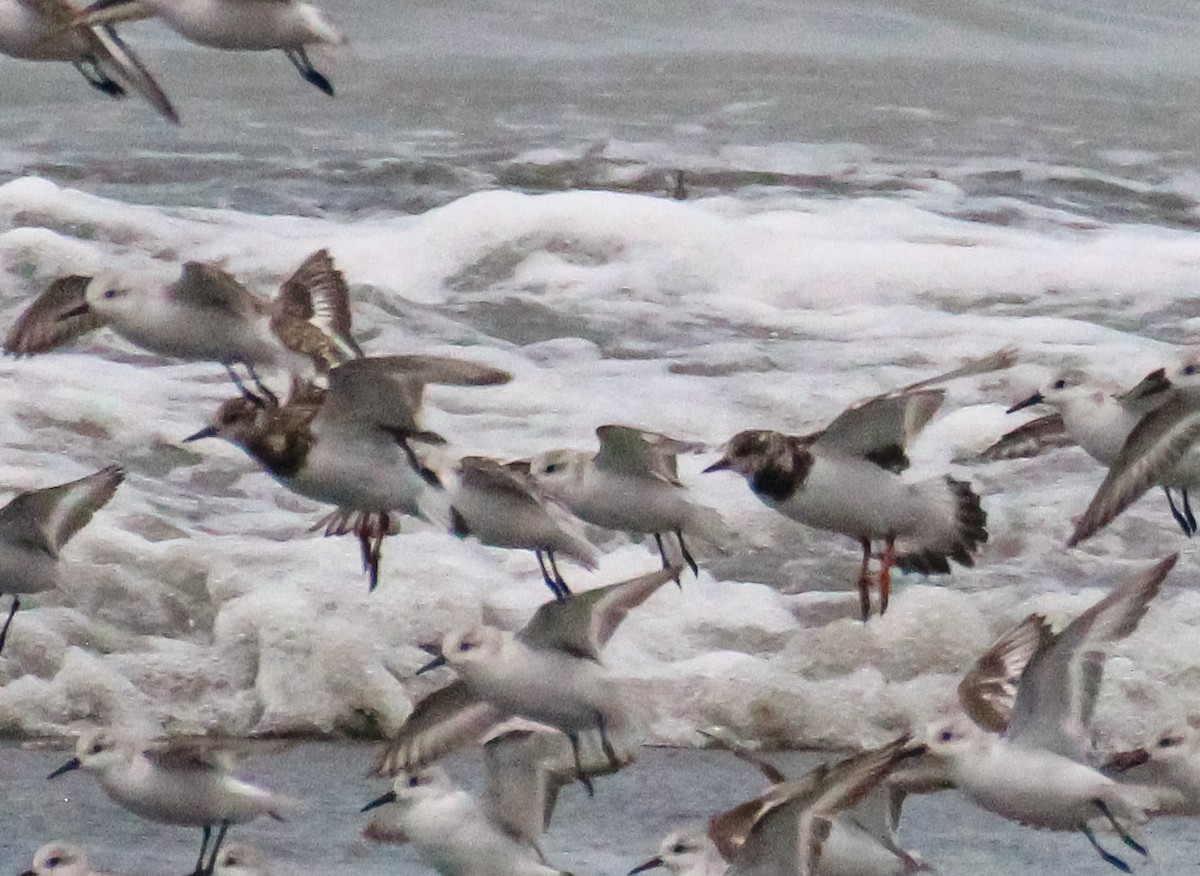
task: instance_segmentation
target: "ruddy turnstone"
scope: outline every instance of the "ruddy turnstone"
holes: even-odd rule
[[[20,493],[0,510],[0,594],[12,594],[13,601],[0,635],[1,653],[12,620],[20,605],[19,595],[53,589],[59,580],[58,558],[62,547],[91,519],[95,512],[109,501],[124,478],[124,471],[116,466],[109,466],[89,476],[57,486]]]
[[[862,561],[857,584],[863,621],[871,614],[869,564],[873,540],[886,543],[878,580],[881,615],[887,609],[890,592],[890,573],[893,566],[927,573],[949,573],[949,559],[966,566],[974,565],[973,553],[987,540],[986,515],[969,484],[947,477],[911,483],[899,476],[908,466],[906,443],[922,428],[944,400],[943,390],[924,389],[870,399],[846,410],[823,431],[804,436],[791,436],[769,430],[749,430],[738,433],[726,444],[723,456],[704,471],[731,470],[745,477],[756,496],[773,509],[798,522],[856,537],[862,546]],[[896,541],[913,544],[911,552],[896,554]]]
[[[428,356],[386,356],[354,359],[328,372],[329,389],[299,381],[284,405],[247,393],[222,403],[210,425],[188,437],[185,442],[220,436],[242,448],[282,485],[299,494],[338,508],[316,525],[328,535],[357,534],[372,591],[377,586],[382,539],[396,530],[399,515],[407,514],[449,524],[449,509],[436,473],[423,461],[417,448],[443,444],[445,439],[420,425],[423,388],[428,383],[465,386],[495,385],[509,382],[511,375],[498,369],[468,361]]]

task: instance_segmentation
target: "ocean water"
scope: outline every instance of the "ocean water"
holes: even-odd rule
[[[595,426],[618,421],[717,446],[743,427],[812,430],[855,400],[953,368],[964,358],[1015,345],[1021,360],[1012,370],[950,383],[947,403],[914,447],[913,479],[951,472],[982,494],[992,536],[975,566],[938,579],[900,575],[889,614],[864,626],[856,620],[854,542],[798,526],[761,506],[738,477],[701,474],[712,453],[681,459],[682,479],[729,523],[725,544],[696,546],[704,571],[636,610],[610,645],[606,660],[640,706],[649,741],[688,746],[709,723],[793,747],[872,744],[952,710],[956,680],[998,631],[1034,609],[1061,623],[1157,557],[1184,554],[1138,632],[1113,650],[1096,719],[1104,743],[1125,746],[1186,717],[1200,706],[1198,561],[1158,498],[1148,497],[1077,551],[1063,544],[1104,472],[1078,449],[1030,460],[974,464],[971,456],[1020,421],[1003,410],[1069,365],[1124,387],[1183,356],[1197,329],[1200,63],[1194,12],[1183,3],[884,3],[558,3],[390,4],[329,2],[350,45],[317,61],[339,89],[332,101],[301,81],[279,53],[230,55],[187,45],[152,22],[124,30],[172,96],[185,123],[174,129],[134,99],[118,104],[94,94],[69,67],[0,59],[0,323],[7,325],[54,276],[107,269],[172,278],[186,259],[216,261],[266,295],[315,248],[328,247],[351,285],[356,333],[368,353],[429,352],[471,357],[512,371],[508,387],[429,390],[428,425],[468,451],[512,458],[555,447],[592,448]],[[231,445],[182,443],[232,391],[219,366],[163,362],[102,331],[57,354],[0,362],[0,485],[13,491],[61,482],[118,461],[129,473],[117,496],[64,551],[65,586],[25,600],[0,663],[0,735],[61,738],[100,722],[174,733],[368,735],[396,728],[431,683],[411,677],[427,655],[416,646],[479,617],[516,627],[547,597],[532,556],[482,548],[414,523],[385,544],[381,588],[368,595],[354,543],[307,532],[326,509],[285,492]],[[565,570],[577,589],[638,574],[657,564],[650,544],[593,532],[604,552],[599,571]],[[5,782],[9,800],[44,800],[39,771]],[[20,867],[41,838],[0,835],[0,851]],[[683,171],[687,200],[669,197],[675,172]],[[987,872],[1004,872],[1010,860],[998,849]]]

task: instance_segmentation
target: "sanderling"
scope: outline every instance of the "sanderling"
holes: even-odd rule
[[[1200,486],[1200,452],[1193,449],[1200,436],[1200,369],[1189,363],[1182,370],[1177,381],[1169,382],[1166,390],[1159,389],[1157,381],[1149,390],[1149,399],[1155,403],[1152,409],[1139,419],[1110,464],[1108,473],[1079,520],[1068,542],[1071,548],[1092,536],[1114,519],[1153,486],[1177,487],[1184,491],[1185,507],[1182,515],[1171,505],[1181,526],[1188,535],[1196,532],[1196,521],[1186,500],[1186,490]]]
[[[759,796],[712,818],[707,829],[687,829],[669,834],[662,844],[658,855],[629,871],[633,874],[662,867],[682,876],[721,876],[727,874],[778,873],[832,876],[852,873],[885,875],[910,873],[927,868],[907,853],[897,853],[852,821],[838,817],[864,799],[900,761],[923,750],[904,736],[878,749],[862,752],[833,765],[822,765],[797,780],[778,783]]]
[[[1046,387],[1009,408],[1009,414],[1042,403],[1053,408],[1068,441],[1059,442],[1051,438],[1045,445],[1052,446],[1073,442],[1104,466],[1111,466],[1139,420],[1171,397],[1167,391],[1172,386],[1163,369],[1156,369],[1130,390],[1115,394],[1076,370],[1068,371],[1060,375]],[[1020,441],[1024,444],[1030,430],[1036,430],[1042,439],[1050,435],[1054,415],[1033,422],[1005,435],[984,453],[994,455]],[[1169,486],[1162,486],[1172,514],[1186,536],[1194,534],[1197,527],[1186,488],[1181,490],[1181,507],[1177,507]]]
[[[113,876],[113,874],[90,870],[85,852],[79,847],[66,842],[54,841],[39,848],[34,856],[31,869],[24,872],[20,876]]]
[[[97,510],[109,501],[124,478],[124,471],[116,466],[110,466],[81,479],[52,487],[20,493],[0,510],[0,594],[12,594],[13,601],[0,635],[1,653],[12,620],[20,605],[19,594],[40,592],[56,587],[59,579],[58,559],[60,550],[92,517]]]
[[[743,476],[761,501],[788,517],[814,527],[844,533],[858,539],[862,547],[862,560],[857,584],[863,621],[871,612],[869,568],[872,541],[883,540],[886,546],[878,579],[881,615],[888,608],[891,567],[930,573],[949,573],[949,559],[970,567],[974,562],[972,554],[987,540],[986,515],[969,484],[947,477],[910,484],[899,475],[909,464],[904,450],[909,439],[919,431],[942,403],[944,392],[925,389],[871,399],[847,410],[822,431],[808,436],[791,436],[767,430],[749,430],[738,433],[726,444],[723,456],[704,471],[732,470]],[[913,544],[912,552],[896,555],[896,540]]]
[[[1134,750],[1119,752],[1106,758],[1103,771],[1123,781],[1153,787],[1158,795],[1158,804],[1151,814],[1155,816],[1200,816],[1200,733],[1193,722],[1185,726],[1166,729],[1156,734],[1144,745]]]
[[[89,6],[78,20],[92,25],[157,17],[186,39],[208,47],[231,50],[282,50],[303,78],[329,96],[334,94],[333,86],[327,77],[315,69],[307,54],[309,45],[342,45],[346,40],[327,20],[319,8],[300,0],[212,0],[199,4],[191,0],[100,0]]]
[[[663,542],[663,533],[675,533],[684,562],[698,575],[698,566],[684,542],[685,531],[711,541],[718,541],[724,525],[716,511],[695,504],[678,477],[676,455],[681,452],[700,452],[706,447],[627,426],[605,425],[595,430],[602,446],[597,454],[562,449],[540,453],[529,461],[530,474],[549,497],[562,503],[579,518],[600,527],[639,534],[653,534],[665,567],[672,564]]]
[[[1105,861],[1128,873],[1128,864],[1098,844],[1091,825],[1098,821],[1108,824],[1128,847],[1145,856],[1146,850],[1129,832],[1131,826],[1145,822],[1147,810],[1158,806],[1157,794],[1121,785],[1088,764],[1094,757],[1090,729],[1107,645],[1133,632],[1179,555],[1172,555],[1132,580],[1117,587],[1042,646],[1029,661],[1018,684],[1016,698],[1003,735],[994,734],[962,718],[930,727],[926,741],[930,755],[944,764],[955,787],[981,807],[1028,826],[1067,831],[1081,831]]]
[[[556,596],[564,596],[570,592],[557,566],[556,554],[562,554],[575,560],[587,569],[596,569],[596,557],[594,549],[584,536],[579,520],[552,501],[546,499],[535,481],[529,476],[529,464],[521,461],[504,463],[484,457],[468,456],[438,473],[447,489],[451,503],[453,533],[461,537],[472,536],[485,545],[534,551],[546,584]]]
[[[560,729],[571,742],[576,774],[591,793],[591,784],[581,758],[581,733],[597,730],[605,759],[615,767],[624,762],[612,737],[621,734],[627,722],[625,708],[612,680],[598,659],[601,651],[627,613],[680,573],[677,566],[644,576],[558,598],[542,605],[521,631],[514,633],[479,624],[446,635],[439,656],[420,669],[419,674],[447,663],[459,674],[458,680],[421,699],[395,738],[387,743],[376,760],[375,771],[386,776],[414,770],[483,735],[507,716],[519,716]]]
[[[126,96],[126,85],[138,92],[164,117],[178,125],[179,119],[168,98],[134,52],[128,47],[111,26],[71,25],[80,10],[67,0],[0,0],[0,53],[23,59],[71,62],[91,86],[111,97],[120,98]]]
[[[283,284],[274,300],[265,302],[225,271],[211,264],[186,262],[178,280],[166,286],[141,284],[107,276],[59,278],[21,314],[4,341],[4,352],[26,356],[51,350],[101,326],[107,326],[129,342],[157,354],[182,359],[224,363],[235,383],[241,382],[230,366],[243,363],[257,380],[255,365],[282,367],[301,374],[324,370],[362,354],[349,334],[350,319],[346,285],[325,249],[313,253]]]
[[[103,729],[84,733],[77,742],[76,756],[48,775],[49,780],[79,768],[94,774],[108,797],[142,818],[169,824],[203,827],[203,841],[193,876],[211,876],[218,853],[229,825],[244,823],[264,814],[281,821],[282,813],[296,806],[294,801],[231,776],[229,755],[200,740],[179,741],[160,747],[147,747],[134,738],[123,738]],[[205,859],[214,826],[218,832],[206,865]]]
[[[383,807],[362,832],[375,841],[401,841],[414,843],[424,859],[439,872],[464,876],[507,874],[511,876],[549,876],[560,872],[546,865],[539,839],[547,828],[560,787],[576,779],[564,738],[555,730],[526,722],[517,722],[494,733],[484,744],[485,784],[483,795],[479,800],[454,785],[439,767],[430,767],[397,777],[392,791],[367,804],[362,811]]]
[[[247,392],[222,404],[210,425],[188,437],[186,441],[220,436],[242,448],[279,482],[296,493],[338,507],[313,528],[325,528],[326,535],[357,534],[372,591],[377,586],[383,537],[396,531],[399,515],[408,514],[450,526],[448,505],[435,472],[421,458],[417,448],[443,444],[445,439],[419,425],[424,384],[495,385],[510,381],[509,373],[469,361],[426,356],[386,356],[354,359],[329,371],[329,390],[301,382],[284,405]]]

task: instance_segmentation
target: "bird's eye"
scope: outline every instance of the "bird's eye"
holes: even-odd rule
[[[419,787],[421,783],[420,776],[414,775],[409,777],[408,782],[408,787],[412,788]]]
[[[558,463],[553,463],[546,466],[544,470],[546,474],[551,474],[556,472],[561,467]]]
[[[239,862],[236,856],[231,855],[226,857],[225,864],[229,866],[238,866]]]
[[[465,641],[459,643],[458,652],[468,652],[474,647],[473,643]]]
[[[94,743],[89,749],[89,754],[100,754],[103,750],[103,746],[99,743]]]
[[[57,867],[61,863],[61,859],[57,856],[49,858],[46,862],[47,866],[51,868]]]
[[[1197,366],[1192,364],[1188,364],[1183,370],[1183,374],[1188,375],[1196,374]]]
[[[682,843],[677,843],[671,849],[672,853],[677,854],[681,854],[685,852],[687,847]]]
[[[954,734],[952,730],[942,730],[938,737],[939,741],[944,742],[948,742],[954,740]]]
[[[103,294],[104,299],[112,299],[117,297],[118,293],[116,289],[109,288]]]
[[[1169,748],[1180,744],[1182,740],[1178,738],[1169,736],[1165,736],[1159,739],[1158,744],[1160,748]]]
[[[1061,390],[1066,387],[1066,383],[1065,379],[1057,379],[1053,385],[1053,389]]]

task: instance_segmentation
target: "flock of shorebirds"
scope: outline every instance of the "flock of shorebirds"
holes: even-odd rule
[[[85,8],[76,7],[70,0],[0,0],[0,53],[21,59],[71,62],[91,86],[113,98],[124,98],[131,89],[143,97],[164,117],[177,124],[180,118],[168,97],[134,51],[114,29],[118,23],[156,17],[188,41],[213,48],[242,51],[281,50],[304,79],[331,97],[335,89],[327,76],[315,68],[308,54],[309,46],[343,44],[345,39],[317,8],[300,0],[98,0]]]
[[[535,551],[550,598],[518,632],[477,624],[447,633],[419,674],[448,666],[458,678],[423,699],[377,757],[375,772],[395,779],[393,790],[364,807],[376,811],[364,833],[382,841],[411,841],[438,872],[471,876],[553,876],[539,845],[560,787],[578,780],[592,794],[593,780],[629,765],[637,746],[635,722],[600,657],[624,617],[663,586],[699,569],[688,541],[719,542],[723,525],[718,513],[693,501],[677,472],[677,453],[708,453],[708,447],[623,425],[600,426],[598,451],[556,450],[513,462],[465,454],[422,423],[422,394],[428,383],[465,387],[503,384],[507,372],[467,360],[415,355],[366,356],[352,337],[348,286],[324,249],[311,255],[268,301],[216,266],[189,262],[171,285],[147,285],[116,276],[60,277],[22,313],[5,338],[4,350],[19,357],[44,353],[102,327],[160,356],[222,363],[237,391],[190,440],[221,437],[240,447],[284,487],[335,509],[313,527],[357,537],[370,588],[379,582],[382,543],[406,515],[495,547]],[[930,868],[899,843],[898,818],[905,795],[955,788],[987,810],[1029,826],[1082,833],[1104,861],[1128,873],[1128,856],[1148,854],[1137,829],[1153,814],[1200,814],[1200,735],[1194,727],[1163,732],[1143,749],[1115,753],[1096,750],[1091,728],[1107,647],[1134,631],[1178,557],[1172,555],[1117,587],[1056,634],[1039,614],[1020,621],[983,654],[958,688],[963,715],[790,780],[727,734],[713,739],[763,770],[768,790],[699,827],[674,832],[636,872],[663,867],[680,874],[898,874]],[[981,501],[969,484],[949,477],[909,480],[906,448],[945,400],[941,383],[1009,367],[1014,355],[1006,349],[920,383],[856,403],[821,430],[801,437],[754,429],[732,436],[705,472],[737,472],[764,503],[792,520],[855,538],[863,549],[856,582],[863,621],[887,609],[892,569],[949,573],[950,561],[969,566],[988,535]],[[1200,406],[1191,363],[1172,375],[1157,370],[1128,392],[1112,395],[1076,373],[1065,374],[1012,409],[1045,404],[1056,411],[1012,431],[984,453],[990,459],[1025,455],[1075,442],[1109,469],[1071,538],[1072,546],[1094,534],[1155,484],[1165,489],[1175,518],[1188,536],[1197,529],[1188,494],[1200,478]],[[233,777],[229,756],[198,739],[148,743],[101,728],[80,736],[74,757],[50,775],[87,770],[115,802],[142,817],[204,830],[194,874],[260,875],[266,866],[252,849],[223,843],[228,828],[261,815],[283,818],[293,801]],[[55,587],[61,549],[113,496],[124,474],[112,466],[73,482],[20,494],[0,511],[0,593],[14,597],[0,636],[0,652],[23,595]],[[583,524],[654,537],[663,568],[620,583],[574,592],[558,566],[562,557],[591,569],[598,561]],[[435,761],[471,743],[483,745],[487,789],[479,799],[456,787]],[[30,875],[80,876],[89,872],[78,849],[55,842],[38,851]],[[290,376],[288,391],[270,387],[261,374]]]

